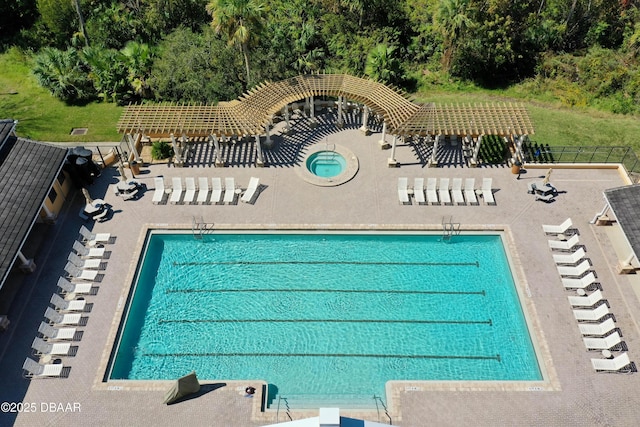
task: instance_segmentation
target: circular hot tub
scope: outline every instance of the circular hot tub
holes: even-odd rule
[[[335,186],[340,185],[352,179],[356,174],[359,168],[359,164],[358,159],[352,151],[340,145],[328,145],[323,143],[314,145],[309,147],[303,161],[303,166],[296,169],[299,175],[306,181],[314,185],[321,186]]]

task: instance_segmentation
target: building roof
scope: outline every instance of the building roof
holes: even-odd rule
[[[38,216],[44,201],[60,171],[67,154],[67,149],[46,144],[18,138],[7,132],[4,136],[4,140],[0,142],[0,236],[0,288],[1,288],[23,244]]]
[[[638,259],[640,254],[640,217],[637,216],[640,211],[640,183],[628,186],[620,187],[605,190],[604,194],[620,225],[633,251]]]

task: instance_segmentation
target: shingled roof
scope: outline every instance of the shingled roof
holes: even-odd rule
[[[628,186],[620,187],[605,190],[604,194],[617,219],[617,220],[634,252],[636,257],[640,259],[640,218],[637,216],[640,211],[640,183]]]
[[[43,203],[60,171],[67,154],[67,149],[51,145],[18,138],[11,134],[15,125],[11,120],[11,129],[6,132],[9,121],[0,121],[0,134],[4,139],[0,141],[0,210],[0,273],[0,289],[3,284],[19,251],[37,219]]]

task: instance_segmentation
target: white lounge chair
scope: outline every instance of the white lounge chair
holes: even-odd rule
[[[68,256],[67,260],[72,263],[77,267],[81,269],[101,269],[102,260],[94,258],[92,259],[83,259],[78,256],[75,252],[70,252]]]
[[[44,337],[44,339],[49,341],[66,340],[73,340],[77,332],[77,328],[56,328],[49,324],[42,321],[37,331]]]
[[[189,177],[185,178],[185,185],[186,189],[183,202],[186,204],[190,204],[193,203],[195,197],[196,191],[195,179],[192,177]]]
[[[462,191],[462,178],[453,178],[452,183],[451,193],[454,204],[460,205],[464,205],[466,203],[465,202]]]
[[[235,187],[235,179],[232,177],[226,177],[225,180],[225,188],[223,200],[223,203],[230,204],[232,204],[235,200],[236,193],[235,192],[236,188]]]
[[[439,204],[439,200],[437,194],[437,179],[435,178],[428,178],[427,181],[427,185],[426,192],[427,200],[429,204],[434,205]]]
[[[208,182],[209,182],[207,177],[199,177],[198,180],[198,193],[196,201],[200,204],[206,204],[208,200],[209,187]]]
[[[398,199],[400,204],[408,204],[410,203],[408,191],[408,178],[406,177],[399,177],[398,180],[397,187],[398,195]]]
[[[580,331],[582,335],[589,336],[603,336],[607,334],[616,328],[615,323],[610,317],[603,322],[599,324],[591,324],[579,323],[578,326]]]
[[[580,278],[562,278],[563,286],[567,289],[584,289],[596,282],[596,278],[593,272],[591,272],[586,275]]]
[[[50,323],[60,325],[77,325],[81,322],[82,316],[80,313],[60,313],[50,307],[46,308],[44,316]]]
[[[162,203],[163,200],[165,195],[165,190],[164,181],[163,177],[155,177],[154,180],[154,185],[155,187],[153,196],[152,201],[155,205],[156,204]]]
[[[584,343],[588,351],[589,350],[609,350],[617,346],[622,342],[622,338],[617,331],[603,338],[583,338]]]
[[[567,218],[562,224],[558,225],[542,225],[543,229],[543,231],[547,234],[564,234],[573,226],[571,218]]]
[[[588,260],[584,260],[576,266],[557,266],[558,273],[562,276],[580,277],[590,269],[590,264]]]
[[[416,177],[415,179],[414,177],[413,193],[415,201],[418,204],[425,204],[426,202],[424,188],[424,178],[420,177]]]
[[[477,199],[474,187],[475,185],[475,178],[466,178],[465,180],[464,191],[464,195],[466,200],[468,204],[474,205],[478,205],[479,203]]]
[[[625,352],[612,359],[591,359],[592,364],[593,368],[597,371],[620,372],[625,372],[624,368],[630,367],[631,363],[627,353]]]
[[[577,309],[573,310],[574,316],[576,320],[581,321],[590,321],[595,322],[599,321],[604,317],[609,314],[611,314],[606,304],[602,304],[594,309]]]
[[[221,178],[217,177],[212,177],[211,182],[212,180],[212,188],[210,202],[213,204],[218,204],[220,201],[222,194],[222,185]]]
[[[495,201],[493,194],[492,183],[492,178],[483,178],[481,190],[482,191],[482,195],[484,199],[486,204],[492,205],[496,204]]]
[[[577,234],[573,234],[569,239],[565,241],[559,240],[548,240],[549,249],[554,250],[569,251],[573,249],[579,242],[579,238]]]
[[[90,246],[94,246],[99,243],[109,243],[111,238],[111,233],[93,233],[89,231],[84,225],[80,227],[79,233],[82,239],[82,242]]]
[[[81,269],[77,267],[71,262],[67,262],[64,269],[71,278],[75,279],[91,281],[95,280],[99,272],[98,270],[89,270]]]
[[[63,294],[75,293],[76,294],[90,294],[92,287],[92,283],[80,282],[72,283],[65,278],[64,277],[60,277],[56,285],[61,289]]]
[[[25,377],[32,378],[59,377],[61,374],[64,367],[62,364],[41,364],[30,358],[26,358],[22,368],[26,371]]]
[[[440,178],[439,186],[438,188],[438,192],[439,198],[441,203],[447,205],[451,204],[451,199],[449,191],[449,178]]]
[[[172,180],[172,192],[170,198],[170,203],[173,204],[179,204],[182,196],[183,189],[182,188],[182,182],[180,177],[173,177]]]
[[[553,258],[556,264],[575,264],[586,256],[585,249],[581,247],[577,249],[577,250],[570,254],[553,254]]]
[[[69,355],[71,347],[71,343],[66,342],[58,343],[50,343],[45,341],[39,337],[35,337],[32,343],[32,348],[35,352],[36,355]]]
[[[241,198],[241,201],[245,203],[252,203],[253,201],[259,186],[259,178],[255,177],[251,177],[247,188]]]
[[[58,295],[54,293],[50,299],[50,303],[61,312],[80,311],[84,310],[86,306],[87,300],[75,300],[67,301]]]
[[[586,296],[568,296],[569,303],[575,307],[591,307],[595,305],[599,301],[603,300],[603,296],[601,290],[596,290],[596,291]]]
[[[80,242],[76,240],[73,244],[73,248],[80,257],[89,258],[103,258],[106,249],[104,247],[94,248],[88,248]]]

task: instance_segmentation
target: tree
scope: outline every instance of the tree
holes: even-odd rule
[[[68,103],[90,100],[94,95],[94,90],[90,80],[87,74],[86,66],[82,61],[76,49],[70,48],[64,51],[53,48],[44,48],[35,58],[33,72],[39,84],[50,91],[56,97]]]
[[[217,34],[221,33],[225,35],[230,45],[235,45],[240,47],[244,59],[247,85],[251,84],[250,68],[249,63],[249,48],[257,39],[262,26],[262,21],[266,11],[265,6],[257,0],[213,0],[205,6],[207,11],[212,17],[211,26]]]
[[[469,0],[443,0],[440,4],[434,16],[434,27],[441,33],[444,42],[443,51],[444,49],[442,64],[444,69],[448,71],[451,65],[452,59],[459,44],[462,37],[463,33],[474,25],[471,19],[469,19],[467,9],[469,5]]]
[[[393,83],[398,80],[400,72],[399,73],[400,66],[399,61],[394,57],[395,47],[384,44],[378,44],[375,48],[370,51],[366,61],[365,72],[366,75],[375,80],[385,83]]]

